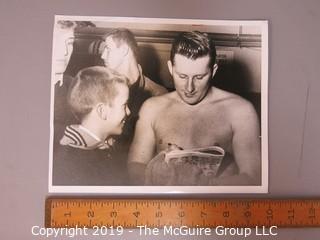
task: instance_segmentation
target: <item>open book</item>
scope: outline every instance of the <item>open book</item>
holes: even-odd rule
[[[216,175],[221,164],[222,160],[225,155],[225,151],[221,147],[215,146],[204,148],[199,148],[184,150],[174,150],[170,152],[166,153],[165,160],[166,164],[172,164],[176,165],[185,164],[195,165],[199,167],[202,171],[205,176],[216,176]]]

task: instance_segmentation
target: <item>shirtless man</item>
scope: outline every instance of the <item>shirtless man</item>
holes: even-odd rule
[[[151,98],[144,103],[141,109],[136,127],[135,136],[129,154],[129,173],[135,184],[144,184],[145,178],[145,169],[148,163],[155,155],[164,150],[170,145],[174,144],[184,149],[188,149],[218,145],[224,149],[226,153],[217,177],[211,177],[202,181],[191,175],[200,173],[181,171],[175,174],[186,175],[176,179],[185,179],[181,182],[175,182],[176,185],[261,185],[261,162],[258,118],[254,108],[249,102],[239,96],[211,86],[210,82],[217,70],[215,46],[206,33],[189,32],[181,34],[174,40],[171,51],[170,61],[168,61],[168,67],[174,82],[176,91],[157,97]]]

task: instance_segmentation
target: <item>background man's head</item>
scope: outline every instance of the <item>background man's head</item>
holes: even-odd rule
[[[77,25],[75,21],[70,21],[60,20],[55,23],[54,30],[54,42],[53,57],[55,74],[62,74],[64,73],[66,69],[72,53],[73,52],[74,34],[74,30],[76,26]]]
[[[96,121],[97,126],[101,126],[100,128],[105,132],[111,134],[121,134],[123,126],[127,116],[130,114],[127,104],[129,95],[128,82],[126,77],[106,67],[96,66],[83,69],[78,73],[71,84],[68,96],[68,100],[71,110],[78,119],[82,122],[90,117]]]
[[[72,54],[73,52],[73,45],[75,40],[75,36],[74,34],[75,28],[90,27],[95,27],[95,25],[89,21],[75,21],[63,20],[59,20],[55,22],[54,29],[54,33],[53,40],[54,38],[53,61],[54,67],[53,69],[56,76],[55,82],[60,81],[64,72],[65,72]]]
[[[171,51],[170,60],[168,64],[169,71],[172,75],[176,91],[180,98],[187,104],[194,105],[202,101],[205,97],[210,87],[210,81],[216,72],[217,68],[216,62],[216,50],[213,42],[206,33],[196,32],[186,32],[178,35],[173,42]]]
[[[124,61],[124,58],[128,57],[129,54],[131,54],[135,61],[138,62],[138,46],[136,41],[132,32],[124,28],[122,28],[113,30],[104,36],[105,41],[105,45],[106,45],[101,57],[104,61],[105,65],[115,70],[119,70],[118,69]]]

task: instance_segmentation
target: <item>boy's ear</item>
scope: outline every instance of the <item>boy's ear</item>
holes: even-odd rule
[[[171,75],[173,75],[173,66],[171,60],[168,60],[167,63],[168,69]]]
[[[102,103],[98,103],[96,106],[96,112],[99,117],[103,120],[107,120],[108,116],[109,116],[110,108],[107,104]]]

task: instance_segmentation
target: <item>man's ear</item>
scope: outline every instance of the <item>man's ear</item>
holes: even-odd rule
[[[173,75],[173,66],[171,60],[168,60],[167,63],[168,69],[171,75]]]
[[[212,79],[216,73],[218,69],[218,65],[215,63],[212,70]]]
[[[96,112],[99,118],[103,120],[106,120],[108,118],[110,110],[110,107],[106,104],[102,103],[98,103],[95,108],[96,108]]]

